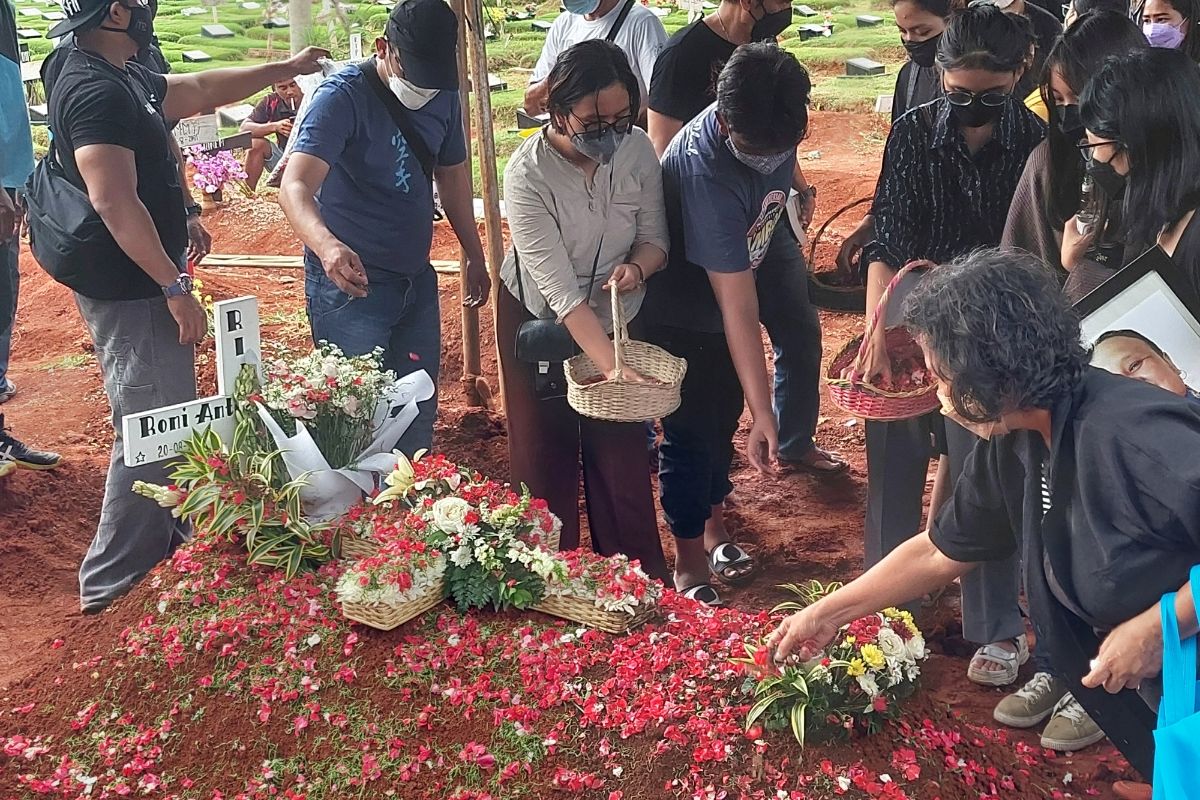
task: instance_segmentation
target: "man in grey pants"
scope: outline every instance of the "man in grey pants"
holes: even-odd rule
[[[167,123],[243,98],[279,79],[315,72],[325,52],[311,47],[285,62],[240,69],[219,69],[193,75],[158,75],[133,62],[135,54],[153,40],[153,15],[144,1],[74,0],[64,6],[70,16],[50,30],[51,38],[73,33],[76,38],[49,90],[49,118],[55,157],[69,180],[85,192],[111,237],[88,241],[87,269],[67,278],[93,340],[111,407],[116,434],[98,530],[80,569],[80,607],[86,614],[100,611],[125,592],[180,543],[187,533],[166,511],[130,494],[134,480],[166,482],[166,466],[125,464],[120,422],[124,416],[196,398],[193,346],[205,336],[208,322],[184,268],[188,237],[177,162],[171,150]]]

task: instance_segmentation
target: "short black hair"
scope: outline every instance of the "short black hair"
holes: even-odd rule
[[[1148,48],[1149,44],[1140,28],[1126,16],[1109,11],[1088,11],[1077,18],[1067,29],[1046,58],[1040,91],[1049,115],[1049,123],[1047,135],[1050,185],[1043,198],[1045,214],[1057,229],[1080,210],[1080,189],[1084,176],[1084,164],[1074,141],[1063,134],[1058,123],[1060,112],[1054,102],[1050,84],[1051,71],[1057,70],[1075,94],[1079,95],[1107,57]]]
[[[717,110],[726,126],[756,149],[781,152],[789,147],[794,147],[806,136],[811,83],[808,72],[793,55],[772,42],[739,45],[722,69],[717,82]]]
[[[1108,11],[1116,13],[1128,19],[1130,18],[1130,5],[1128,0],[1073,0],[1070,4],[1078,18],[1091,11]]]
[[[952,15],[938,46],[937,64],[944,71],[976,69],[999,73],[1016,72],[1027,65],[1035,40],[1031,22],[1024,16],[1006,13],[992,4],[984,4],[969,7]]]
[[[1151,47],[1107,59],[1087,84],[1081,96],[1081,117],[1088,131],[1122,143],[1129,162],[1129,174],[1120,211],[1122,237],[1133,247],[1153,244],[1163,229],[1178,222],[1187,212],[1200,206],[1200,87],[1200,69],[1182,51]],[[1105,212],[1099,222],[1101,231],[1107,228],[1109,217]]]
[[[906,324],[934,357],[940,376],[952,384],[952,402],[959,415],[972,422],[993,422],[1006,413],[1019,410],[1049,409],[1074,391],[1088,368],[1089,357],[1081,341],[1079,318],[1069,304],[1052,270],[1030,254],[1015,250],[980,249],[930,271],[908,297],[905,306]]]
[[[935,15],[944,19],[949,18],[952,13],[964,7],[963,0],[891,0],[891,4],[894,8],[899,2],[911,2],[923,11]]]
[[[1166,2],[1188,22],[1187,31],[1179,49],[1195,62],[1200,63],[1200,33],[1197,29],[1197,0],[1166,0]]]
[[[619,46],[600,38],[577,43],[561,53],[547,76],[548,94],[547,108],[552,115],[566,116],[582,99],[592,96],[614,84],[621,84],[628,92],[630,112],[635,120],[639,117],[641,104],[640,86],[626,55]]]
[[[1161,357],[1170,358],[1159,345],[1140,332],[1129,329],[1121,329],[1107,331],[1101,334],[1095,341],[1092,347],[1093,351],[1101,344],[1111,339],[1122,338],[1126,338],[1139,340],[1146,344],[1154,353]]]

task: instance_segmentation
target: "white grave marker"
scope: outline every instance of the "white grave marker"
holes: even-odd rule
[[[175,137],[180,147],[184,148],[196,145],[207,146],[216,145],[220,138],[217,114],[213,113],[180,120],[174,131]]]
[[[350,35],[349,40],[349,59],[356,62],[363,60],[362,43],[362,33],[355,33]]]
[[[219,395],[139,413],[126,415],[122,421],[125,460],[128,465],[138,465],[163,461],[177,456],[193,433],[211,427],[223,441],[231,441],[235,426],[232,390],[237,374],[243,364],[260,364],[261,339],[257,298],[249,296],[215,303],[214,310]]]

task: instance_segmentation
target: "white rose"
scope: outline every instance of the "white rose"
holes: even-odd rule
[[[466,522],[467,515],[473,510],[470,504],[466,500],[456,497],[448,497],[437,500],[432,509],[433,523],[445,533],[466,535],[474,532],[474,527]]]
[[[925,641],[921,634],[915,634],[906,644],[907,652],[912,660],[917,661],[926,657]]]
[[[907,649],[905,643],[901,637],[891,629],[887,627],[880,628],[878,636],[878,643],[886,658],[891,659],[907,659]]]
[[[328,378],[338,378],[338,361],[334,358],[330,357],[323,362],[322,369],[323,375]]]
[[[870,700],[874,700],[880,693],[878,686],[873,676],[869,674],[865,674],[857,677],[857,681],[860,687]]]

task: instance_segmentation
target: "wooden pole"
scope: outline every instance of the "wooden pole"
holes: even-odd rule
[[[461,306],[463,371],[461,382],[468,404],[477,407],[486,407],[490,405],[491,390],[482,374],[479,314],[478,309]],[[472,161],[471,146],[472,139],[470,87],[467,59],[467,42],[471,35],[463,0],[451,0],[451,5],[459,19],[461,33],[458,54],[459,86],[464,133],[467,144],[467,171],[471,172]],[[460,247],[460,296],[465,297],[467,293],[466,274],[466,252]]]
[[[496,312],[498,293],[501,285],[499,274],[504,255],[503,233],[499,205],[499,181],[494,133],[492,125],[493,114],[490,99],[484,26],[481,0],[458,0],[463,3],[465,20],[464,35],[474,94],[474,130],[478,147],[488,265],[492,284],[491,300],[494,317]],[[502,387],[504,378],[501,372],[499,379]]]

